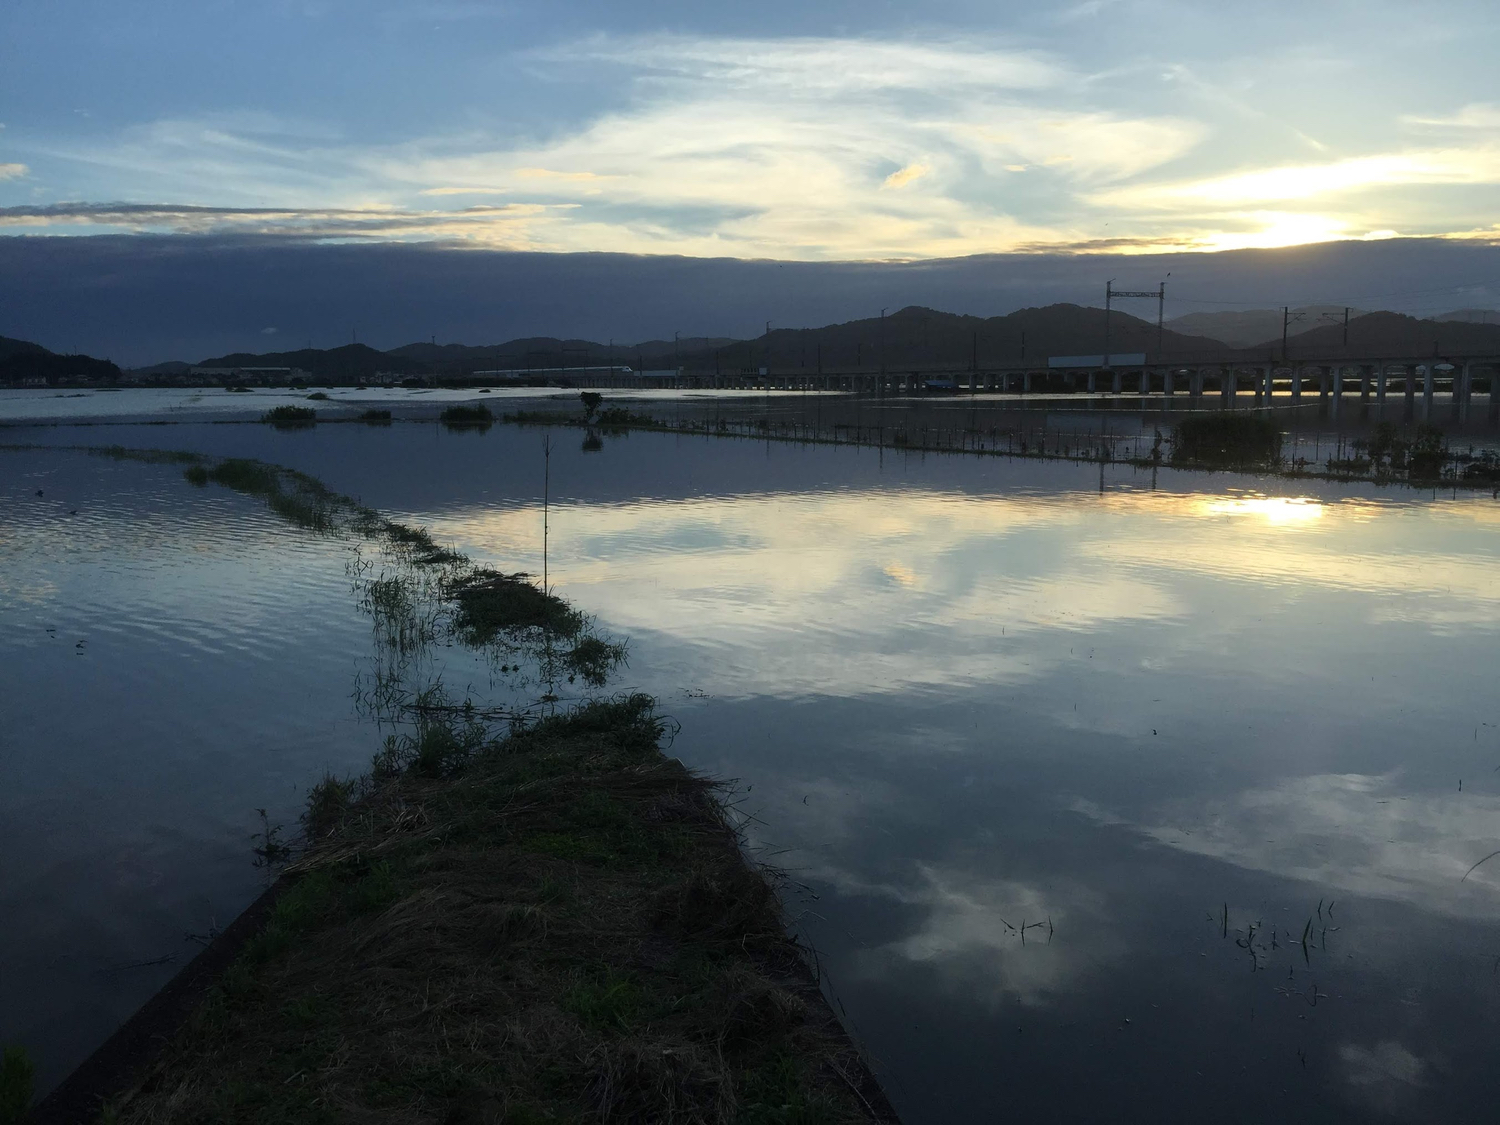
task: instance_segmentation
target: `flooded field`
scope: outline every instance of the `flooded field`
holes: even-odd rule
[[[552,431],[546,569],[555,588],[630,649],[603,692],[646,690],[682,725],[671,751],[693,767],[733,780],[757,854],[791,873],[791,908],[851,1029],[865,1045],[904,1121],[1147,1119],[1477,1121],[1500,1093],[1490,1058],[1500,1024],[1500,859],[1469,869],[1500,846],[1499,507],[1489,494],[722,438]],[[226,923],[264,884],[252,850],[267,823],[293,830],[306,791],[325,773],[363,770],[387,731],[369,697],[387,652],[361,603],[351,542],[292,525],[250,496],[188,483],[180,465],[121,461],[55,448],[0,451],[0,850],[0,1042],[26,1042],[52,1084],[193,954],[192,938]],[[88,426],[9,427],[0,440],[60,447],[114,445],[255,458],[299,470],[500,570],[543,571],[543,432],[509,425],[467,433],[415,422],[284,431],[177,414],[177,426],[124,421],[119,411]],[[435,645],[410,674],[493,706],[511,706],[540,687],[459,646]]]

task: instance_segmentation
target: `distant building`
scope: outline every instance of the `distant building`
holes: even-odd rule
[[[311,373],[298,368],[288,367],[212,367],[194,366],[188,373],[192,378],[227,383],[267,385],[286,385],[299,381],[308,381],[311,377]]]

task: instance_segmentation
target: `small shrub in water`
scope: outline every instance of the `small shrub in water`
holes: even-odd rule
[[[489,569],[479,569],[449,586],[447,596],[458,604],[457,627],[469,643],[484,644],[501,634],[536,628],[571,638],[582,629],[583,617],[563,600],[533,584],[525,574],[506,575]]]
[[[1270,466],[1280,461],[1282,436],[1270,418],[1250,414],[1208,413],[1184,418],[1175,428],[1171,461],[1175,464],[1194,464],[1229,467]]]
[[[392,420],[391,410],[371,409],[365,411],[359,416],[359,420],[371,425],[389,425]]]
[[[1438,477],[1447,458],[1447,453],[1443,432],[1440,427],[1424,424],[1418,427],[1415,440],[1411,443],[1408,459],[1410,476],[1426,479],[1432,479]]]
[[[316,421],[316,412],[310,408],[285,405],[268,410],[262,417],[263,422],[279,428],[300,428],[314,425]]]
[[[442,412],[440,419],[443,424],[451,428],[488,427],[494,422],[494,416],[487,406],[480,404],[475,405],[460,405],[449,407]]]
[[[326,393],[319,391],[306,396],[308,400],[321,401],[328,401],[329,397]]]

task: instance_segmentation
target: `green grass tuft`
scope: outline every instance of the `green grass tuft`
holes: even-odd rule
[[[316,424],[316,411],[310,408],[284,405],[273,408],[262,415],[262,422],[266,423],[278,428],[304,428]]]
[[[19,1125],[24,1120],[33,1100],[35,1087],[35,1068],[24,1048],[17,1046],[6,1046],[0,1056],[0,1125]]]

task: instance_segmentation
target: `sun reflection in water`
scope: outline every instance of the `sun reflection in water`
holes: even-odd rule
[[[1326,513],[1326,505],[1317,499],[1308,497],[1232,496],[1211,498],[1203,500],[1200,510],[1205,514],[1217,516],[1256,516],[1271,526],[1304,526],[1313,524],[1323,519]]]

